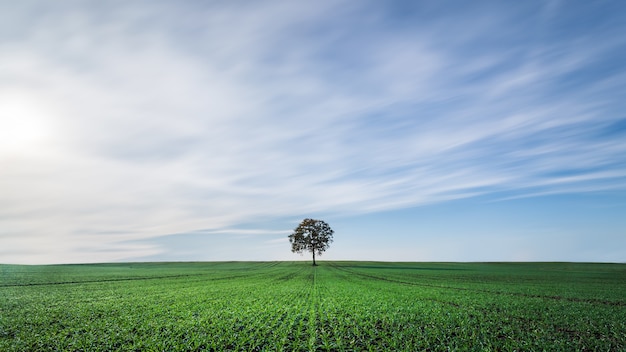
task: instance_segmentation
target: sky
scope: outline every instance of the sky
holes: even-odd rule
[[[320,260],[439,261],[563,261],[626,262],[626,15],[626,4],[622,1],[300,1],[0,1],[0,263],[32,264],[152,261],[309,260],[310,256],[291,253],[287,237],[303,218],[323,219],[335,230],[334,242]]]

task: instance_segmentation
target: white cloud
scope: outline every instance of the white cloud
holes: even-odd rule
[[[161,250],[150,246],[124,247],[123,242],[203,229],[237,232],[239,222],[314,213],[361,213],[463,198],[497,190],[517,190],[543,186],[554,192],[593,188],[592,181],[612,179],[614,189],[624,189],[623,168],[624,143],[617,136],[607,140],[586,135],[598,121],[612,121],[623,104],[611,95],[599,107],[594,97],[611,89],[623,89],[624,79],[599,78],[582,87],[552,95],[567,78],[597,62],[609,49],[601,43],[580,52],[575,41],[517,44],[510,50],[484,42],[505,21],[498,16],[434,18],[421,24],[393,27],[383,13],[345,2],[330,1],[303,6],[278,1],[243,6],[235,4],[102,4],[78,4],[56,9],[17,8],[1,28],[10,28],[0,40],[0,102],[10,102],[0,107],[2,134],[0,199],[3,257],[6,261],[115,260],[153,254]],[[571,168],[585,169],[581,175],[553,177],[547,175]],[[510,29],[494,38],[525,36]],[[90,258],[95,248],[110,249]]]

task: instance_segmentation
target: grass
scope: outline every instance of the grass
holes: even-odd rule
[[[0,265],[0,351],[200,351],[204,350],[265,351],[286,350],[290,351],[479,350],[626,351],[626,264],[534,263],[419,263],[321,262],[316,268],[305,262],[217,262],[213,263],[140,263],[36,266]]]

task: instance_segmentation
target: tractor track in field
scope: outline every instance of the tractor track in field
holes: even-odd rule
[[[0,285],[0,288],[17,287],[42,286],[67,285],[84,284],[95,283],[114,282],[137,281],[144,281],[164,279],[182,278],[191,277],[199,277],[208,275],[206,274],[185,274],[183,275],[157,276],[143,277],[125,278],[109,279],[95,280],[73,281],[50,282],[40,283],[26,283],[14,284]],[[209,279],[206,281],[215,281],[228,280],[246,277],[251,277],[251,275],[233,275],[231,276],[218,277]]]
[[[0,288],[7,287],[17,287],[40,286],[67,285],[80,284],[92,283],[113,282],[134,281],[149,280],[153,280],[171,278],[193,277],[205,275],[207,274],[186,274],[184,275],[158,276],[142,277],[125,278],[107,279],[91,280],[69,281],[50,282],[30,283],[20,283],[12,284],[0,285]]]
[[[194,274],[183,274],[171,275],[149,276],[128,277],[88,280],[73,280],[69,281],[47,282],[22,283],[6,284],[0,284],[0,288],[17,287],[42,286],[67,285],[84,284],[94,283],[113,282],[138,281],[143,281],[165,279],[185,278],[200,277],[210,275],[207,273],[198,273]],[[248,274],[240,274],[238,275],[231,275],[219,277],[209,278],[208,281],[217,281],[234,279],[246,277],[251,277],[254,275]],[[277,265],[279,263],[277,262],[270,265],[253,269],[251,270],[256,270],[269,268]]]
[[[509,292],[489,290],[458,287],[427,284],[423,283],[410,282],[396,279],[367,274],[347,269],[343,267],[331,264],[332,267],[338,270],[346,272],[355,275],[376,280],[402,284],[406,285],[445,289],[483,293],[499,295],[506,295],[530,298],[537,298],[554,300],[559,301],[566,301],[580,303],[599,304],[613,306],[626,306],[626,302],[613,301],[590,299],[586,299],[570,297],[543,295],[537,295],[514,292]]]

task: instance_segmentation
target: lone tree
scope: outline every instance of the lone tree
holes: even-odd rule
[[[313,266],[317,266],[315,259],[316,253],[321,256],[324,251],[329,247],[329,245],[333,240],[333,234],[334,232],[326,222],[320,220],[310,219],[308,218],[303,220],[289,237],[289,240],[292,246],[292,252],[299,253],[306,251],[312,252],[313,258]]]

